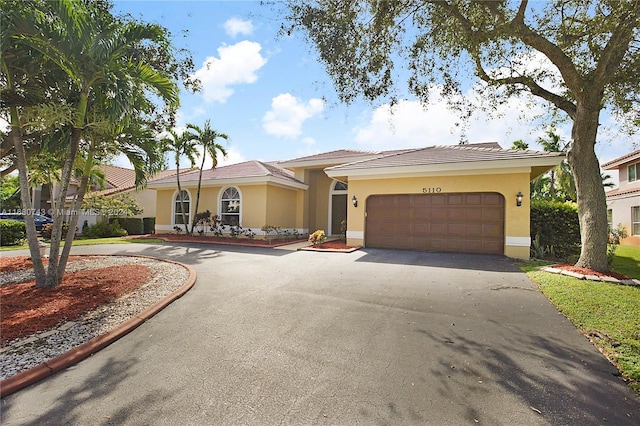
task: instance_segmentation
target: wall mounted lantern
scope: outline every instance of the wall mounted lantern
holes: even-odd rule
[[[519,191],[516,196],[516,204],[519,208],[522,205],[523,195],[520,191]]]
[[[352,199],[353,206],[356,207],[358,206],[358,201],[356,196],[354,195]]]

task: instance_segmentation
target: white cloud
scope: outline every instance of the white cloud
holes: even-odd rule
[[[224,147],[227,152],[227,156],[225,157],[218,155],[218,167],[226,166],[243,162],[247,160],[243,154],[237,149],[232,147],[228,148]],[[208,156],[205,162],[205,168],[210,168],[212,163],[211,164],[211,160]]]
[[[301,141],[306,147],[310,148],[316,144],[315,139],[311,137],[303,137]]]
[[[381,150],[401,148],[423,147],[437,145],[451,145],[460,143],[461,137],[465,135],[467,142],[497,142],[504,148],[510,148],[514,140],[521,139],[530,144],[532,149],[536,149],[535,142],[538,136],[543,136],[543,131],[534,127],[530,122],[524,122],[521,116],[524,109],[534,114],[541,112],[523,100],[515,98],[502,107],[500,111],[492,118],[482,112],[475,113],[465,129],[458,125],[461,121],[458,113],[447,108],[446,101],[439,98],[430,103],[426,110],[418,101],[403,100],[391,108],[388,104],[380,106],[373,111],[366,124],[354,128],[355,142],[364,149]]]
[[[202,95],[206,101],[224,103],[234,92],[232,86],[240,84],[251,84],[257,81],[257,71],[267,63],[267,59],[260,54],[261,44],[245,40],[229,46],[225,45],[218,48],[219,58],[209,57],[205,60],[201,68],[196,71],[193,76],[202,82]]]
[[[237,18],[231,18],[222,25],[225,31],[230,37],[235,37],[239,34],[244,35],[252,35],[254,28],[251,20],[244,20]]]
[[[320,114],[324,109],[325,104],[323,100],[316,98],[312,98],[306,103],[288,93],[277,95],[272,99],[271,110],[266,113],[263,117],[263,129],[269,134],[280,137],[291,138],[296,138],[302,134],[302,126],[306,120]]]

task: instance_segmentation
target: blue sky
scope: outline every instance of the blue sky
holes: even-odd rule
[[[306,44],[301,36],[281,37],[277,35],[281,20],[269,7],[260,5],[259,1],[115,1],[114,13],[129,13],[135,18],[167,27],[174,34],[176,46],[190,49],[197,70],[194,74],[204,83],[202,92],[194,94],[182,92],[178,123],[179,130],[187,123],[201,125],[209,118],[214,129],[229,135],[229,141],[224,143],[230,155],[220,164],[229,164],[254,159],[266,161],[289,159],[342,148],[376,150],[427,146],[460,143],[457,114],[446,109],[443,101],[436,99],[425,111],[410,94],[391,113],[386,103],[371,104],[363,101],[346,106],[340,103],[330,81],[311,46]],[[529,143],[532,149],[538,149],[537,138],[543,135],[543,130],[532,125],[528,114],[546,108],[542,103],[532,109],[522,100],[515,100],[503,108],[500,117],[491,119],[477,113],[465,135],[469,142],[497,141],[505,148],[509,148],[514,140],[521,139]],[[602,163],[634,149],[629,138],[614,137],[604,129],[616,124],[604,114],[596,153]],[[570,127],[559,128],[562,138],[569,141]],[[117,159],[116,164],[128,166],[123,160]]]

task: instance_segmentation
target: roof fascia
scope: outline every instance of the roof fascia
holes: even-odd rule
[[[636,151],[636,152],[613,160],[606,163],[601,166],[603,170],[614,170],[619,169],[619,167],[629,163],[635,162],[640,159],[640,151]]]
[[[547,166],[550,168],[559,165],[563,160],[565,156],[555,156],[532,159],[516,159],[485,161],[449,163],[443,164],[400,166],[357,169],[325,169],[325,173],[330,177],[342,177],[346,176],[350,179],[366,177],[388,177],[424,175],[450,175],[495,174],[502,174],[513,173],[515,169],[519,172],[525,171],[530,172],[532,167],[541,166]]]
[[[273,176],[259,176],[257,177],[252,177],[230,178],[203,180],[201,186],[206,187],[233,185],[262,184],[269,183],[288,188],[307,190],[309,186],[303,183],[280,178]],[[149,183],[147,187],[151,189],[175,189],[177,184],[174,180],[174,182],[156,183]],[[192,185],[197,185],[197,181],[189,181],[185,182],[181,182],[181,186],[186,187],[191,187]]]

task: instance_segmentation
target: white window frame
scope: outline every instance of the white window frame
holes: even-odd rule
[[[636,163],[628,165],[627,170],[627,174],[628,180],[629,182],[633,182],[639,180],[640,180],[640,175],[639,177],[638,172],[640,172],[640,167],[638,167],[640,163]],[[634,175],[633,180],[631,177],[631,171],[632,169]]]
[[[185,225],[177,222],[176,219],[177,211],[178,209],[176,208],[180,202],[178,199],[179,192],[180,191],[176,190],[173,196],[172,201],[172,226]],[[182,192],[186,193],[189,198],[185,203],[186,210],[187,222],[186,226],[190,226],[189,225],[191,218],[191,203],[192,197],[190,192],[186,189],[182,189]],[[179,216],[182,217],[182,215]]]
[[[241,192],[239,188],[234,186],[230,186],[223,189],[220,193],[220,197],[218,205],[218,208],[220,219],[224,225],[231,225],[225,220],[225,216],[237,216],[237,225],[242,227],[242,201],[243,197]],[[233,201],[237,199],[233,198],[225,198],[225,194],[230,190],[235,190],[238,196],[237,201],[238,199],[237,213],[228,213],[223,210],[223,208],[225,201]]]
[[[631,208],[631,229],[632,235],[636,236],[640,235],[640,206],[634,206],[632,207]],[[635,216],[634,213],[638,213]]]

